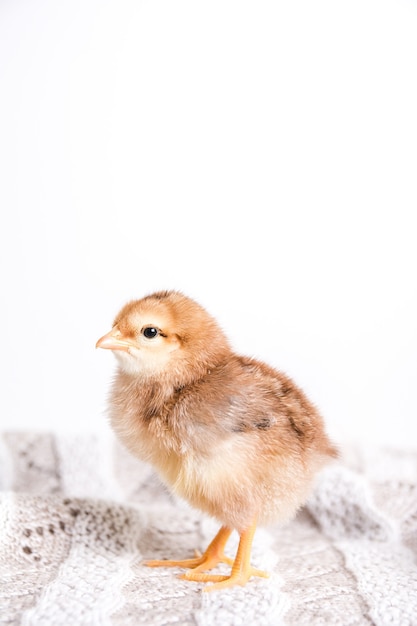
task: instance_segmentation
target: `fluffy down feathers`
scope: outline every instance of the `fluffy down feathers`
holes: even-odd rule
[[[337,453],[326,435],[320,415],[301,390],[286,376],[261,362],[235,354],[215,320],[198,304],[180,293],[171,291],[157,293],[127,304],[116,317],[112,330],[96,344],[114,350],[119,363],[110,398],[110,416],[113,429],[132,453],[153,464],[164,481],[177,493],[196,507],[215,517],[225,526],[242,531],[256,519],[260,523],[290,519],[306,499],[317,471]]]

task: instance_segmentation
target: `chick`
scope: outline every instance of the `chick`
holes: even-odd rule
[[[165,483],[177,494],[194,506],[219,520],[221,528],[204,553],[183,561],[146,561],[147,566],[177,566],[188,568],[182,578],[194,581],[212,582],[205,591],[246,584],[251,576],[268,577],[267,573],[253,568],[250,563],[252,541],[257,525],[290,520],[308,496],[316,472],[337,453],[325,432],[322,419],[315,408],[289,377],[258,360],[235,354],[218,324],[198,303],[176,291],[162,291],[126,304],[116,317],[111,331],[98,340],[97,347],[113,350],[118,362],[118,368],[110,396],[110,419],[116,434],[131,452],[154,466]],[[234,528],[241,536],[234,561],[225,556],[224,547]],[[220,561],[231,565],[230,576],[209,573]]]

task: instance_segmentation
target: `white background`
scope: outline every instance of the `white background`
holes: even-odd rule
[[[114,315],[125,301],[162,288],[176,288],[199,300],[218,318],[238,351],[261,358],[292,375],[321,409],[332,435],[340,442],[356,440],[410,447],[417,443],[417,332],[416,243],[417,171],[417,3],[411,0],[206,0],[0,0],[0,14],[1,320],[1,428],[88,430],[108,429],[103,407],[114,365],[112,354],[94,349],[95,341],[110,328]]]

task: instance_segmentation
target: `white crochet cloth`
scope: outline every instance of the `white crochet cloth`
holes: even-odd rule
[[[163,568],[152,569],[142,565],[143,558],[187,558],[196,549],[204,549],[217,530],[216,524],[168,494],[148,467],[127,454],[108,436],[77,436],[25,433],[5,433],[0,439],[0,624],[33,626],[142,625],[220,626],[251,625],[263,626],[376,625],[417,626],[417,453],[352,449],[344,454],[343,460],[324,471],[307,506],[292,523],[284,527],[273,526],[256,532],[252,563],[271,572],[270,579],[253,579],[245,586],[207,594],[200,592],[203,585],[178,579],[179,569]],[[235,548],[237,536],[232,538],[229,553]]]

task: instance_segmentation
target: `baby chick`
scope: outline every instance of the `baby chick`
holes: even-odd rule
[[[189,580],[214,583],[205,587],[205,591],[245,584],[251,576],[268,576],[250,565],[251,546],[256,526],[274,521],[288,521],[307,498],[316,472],[337,453],[325,432],[322,419],[315,408],[290,378],[262,362],[235,354],[217,323],[198,303],[176,291],[162,291],[126,304],[116,317],[111,331],[98,340],[97,347],[113,350],[119,364],[110,399],[110,419],[116,434],[131,452],[154,466],[166,484],[176,493],[193,505],[219,520],[222,526],[204,554],[182,561],[146,561],[147,566],[181,566],[190,569],[182,576]],[[234,528],[241,536],[234,561],[224,555],[225,544]],[[209,573],[220,561],[231,565],[230,577]]]

